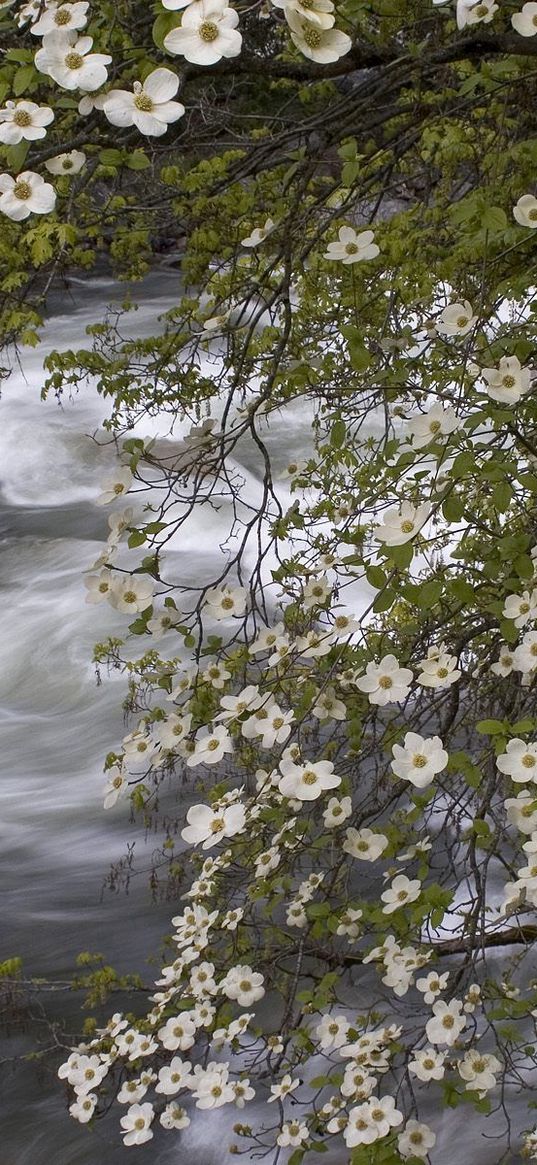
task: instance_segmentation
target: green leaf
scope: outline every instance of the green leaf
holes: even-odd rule
[[[371,586],[377,589],[382,588],[386,582],[386,575],[382,568],[378,566],[370,566],[366,572],[366,579]]]
[[[507,481],[504,481],[497,484],[494,488],[492,496],[492,500],[495,507],[499,512],[504,512],[508,509],[513,497],[513,492],[511,487]]]
[[[344,444],[346,435],[346,424],[341,420],[337,420],[332,427],[330,435],[330,445],[334,448],[340,448]]]
[[[482,735],[496,735],[505,732],[505,726],[501,721],[490,719],[479,721],[476,725],[477,732]]]
[[[146,535],[144,531],[139,530],[135,530],[129,535],[128,542],[128,548],[134,548],[141,545],[145,543],[146,539]]]
[[[414,550],[412,543],[410,541],[398,546],[391,546],[386,549],[389,557],[400,570],[405,570],[411,563],[413,558]]]
[[[123,157],[122,151],[112,148],[108,148],[100,151],[98,156],[100,164],[107,166],[116,166],[122,163]]]
[[[27,64],[18,69],[13,80],[13,89],[15,96],[21,96],[28,88],[37,75],[33,64]]]
[[[373,611],[376,613],[380,613],[389,609],[395,601],[396,597],[395,591],[390,588],[387,588],[378,594],[373,605]]]
[[[485,229],[492,232],[496,232],[505,230],[507,226],[507,217],[502,208],[496,206],[486,207],[481,218],[481,226]]]
[[[126,166],[132,170],[137,171],[145,170],[151,166],[151,161],[143,151],[140,150],[136,150],[126,158]]]
[[[164,49],[163,43],[166,36],[173,28],[179,27],[178,14],[174,11],[161,13],[157,18],[152,29],[152,35],[154,42],[160,50]]]

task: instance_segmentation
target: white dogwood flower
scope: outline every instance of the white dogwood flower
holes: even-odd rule
[[[88,1093],[81,1096],[77,1096],[77,1100],[69,1106],[69,1112],[71,1116],[81,1124],[87,1123],[92,1117],[96,1107],[97,1101],[97,1095],[94,1093]]]
[[[347,1042],[347,1034],[351,1027],[351,1024],[344,1015],[325,1015],[315,1029],[315,1035],[323,1051],[339,1048]]]
[[[352,40],[348,35],[333,27],[326,29],[320,28],[318,22],[302,15],[292,8],[286,7],[285,14],[292,41],[303,55],[317,63],[324,64],[335,62],[348,53],[352,46]]]
[[[483,1053],[476,1048],[467,1051],[464,1057],[457,1065],[460,1077],[466,1082],[466,1090],[476,1090],[481,1097],[496,1086],[496,1074],[501,1071],[502,1065],[499,1059],[492,1054]]]
[[[160,1116],[160,1123],[165,1129],[169,1130],[173,1129],[178,1130],[188,1127],[191,1123],[185,1109],[176,1103],[170,1103],[163,1111]]]
[[[240,54],[242,45],[242,37],[237,28],[239,21],[238,13],[230,7],[225,7],[216,0],[193,0],[184,11],[181,26],[170,31],[164,39],[164,50],[174,55],[180,55],[192,63],[208,67],[223,58],[231,58]]]
[[[164,1048],[173,1051],[186,1051],[195,1044],[196,1025],[191,1012],[184,1011],[179,1015],[168,1019],[162,1028],[158,1029],[158,1038]]]
[[[532,229],[537,228],[537,199],[534,195],[528,194],[520,197],[513,209],[513,214],[516,221],[522,226]]]
[[[502,614],[504,618],[513,620],[516,627],[521,628],[528,622],[537,619],[537,588],[534,588],[531,593],[526,590],[520,595],[509,595],[505,602]]]
[[[154,1116],[154,1110],[151,1103],[147,1102],[141,1105],[135,1103],[128,1110],[125,1116],[120,1119],[120,1124],[123,1131],[123,1141],[126,1146],[143,1144],[153,1138],[153,1132],[150,1127]]]
[[[308,1139],[309,1133],[307,1125],[303,1122],[295,1120],[284,1122],[276,1139],[276,1143],[281,1147],[295,1147],[300,1146]]]
[[[241,240],[241,245],[247,248],[254,248],[261,244],[275,228],[275,224],[271,218],[267,218],[263,226],[253,229],[250,235]]]
[[[407,668],[401,668],[395,656],[388,654],[382,658],[379,663],[371,662],[366,666],[366,674],[354,680],[355,685],[360,691],[368,694],[370,703],[380,706],[384,706],[389,703],[404,701],[408,695],[413,677],[412,671]]]
[[[347,796],[340,799],[334,797],[330,798],[326,807],[323,812],[323,821],[326,829],[330,829],[336,827],[344,822],[352,814],[352,805],[351,798]]]
[[[472,305],[467,301],[461,303],[455,303],[446,307],[435,321],[435,325],[438,332],[442,335],[448,337],[465,335],[473,328],[477,321],[477,317],[473,313]]]
[[[133,91],[114,89],[107,94],[103,104],[103,111],[108,121],[112,124],[123,128],[133,125],[145,136],[161,136],[166,132],[169,124],[175,122],[185,114],[185,105],[172,99],[178,91],[179,81],[177,75],[167,68],[158,68],[148,75],[143,84],[138,81],[134,82]]]
[[[232,754],[233,746],[229,732],[224,725],[220,725],[212,731],[204,731],[196,738],[194,751],[187,761],[188,767],[194,767],[200,764],[218,764],[226,754]]]
[[[420,896],[422,885],[418,879],[409,880],[405,875],[400,874],[394,878],[389,888],[380,895],[381,899],[385,904],[382,909],[383,914],[390,914],[411,902],[416,901]]]
[[[498,368],[482,368],[482,375],[487,383],[485,391],[491,399],[510,404],[517,403],[531,388],[530,368],[523,367],[516,356],[501,357]]]
[[[52,175],[61,175],[66,174],[71,175],[75,175],[81,171],[85,164],[86,160],[86,155],[83,151],[74,150],[61,154],[45,161],[45,167]]]
[[[363,260],[373,259],[380,254],[380,249],[374,242],[374,231],[368,230],[358,233],[351,226],[342,226],[338,232],[338,241],[329,243],[324,254],[325,259],[341,262],[345,265],[350,265]]]
[[[424,996],[424,1002],[428,1004],[432,1004],[445,988],[449,978],[449,971],[442,974],[432,971],[426,976],[416,980],[416,987]]]
[[[434,1145],[436,1141],[436,1136],[429,1126],[415,1120],[408,1120],[404,1130],[398,1137],[397,1142],[398,1151],[403,1158],[424,1158],[428,1156],[430,1150]]]
[[[392,771],[401,779],[408,780],[415,788],[425,788],[431,783],[435,775],[443,770],[448,764],[449,756],[443,747],[441,739],[437,736],[427,739],[416,733],[407,732],[404,739],[404,747],[394,743],[392,750],[394,759],[391,764]]]
[[[373,831],[367,827],[357,830],[349,826],[346,831],[343,850],[358,860],[369,861],[375,861],[384,851],[388,845],[388,839],[384,834]]]
[[[330,0],[272,0],[273,6],[284,10],[284,14],[287,19],[287,12],[292,11],[322,29],[331,29],[335,23],[334,10],[334,3]]]
[[[513,27],[518,34],[524,37],[532,37],[537,35],[537,3],[531,1],[525,3],[520,12],[514,13],[511,17],[511,22]]]
[[[89,4],[86,0],[77,0],[73,3],[53,3],[49,2],[39,19],[31,25],[31,34],[42,37],[57,30],[62,32],[80,30],[87,24]]]
[[[243,614],[246,608],[246,590],[242,587],[238,587],[220,586],[222,587],[211,588],[206,592],[205,601],[207,613],[216,620],[221,620],[233,616],[239,616]]]
[[[220,983],[219,988],[228,998],[235,1001],[241,1006],[249,1007],[254,1003],[260,1000],[265,994],[265,988],[263,987],[264,977],[261,973],[253,971],[249,965],[238,965],[230,969]]]
[[[106,505],[127,493],[131,486],[133,480],[133,476],[129,469],[121,467],[111,475],[104,479],[101,483],[102,493],[95,500],[95,504],[102,505]]]
[[[521,738],[513,738],[507,745],[506,751],[497,757],[496,764],[499,770],[510,777],[516,783],[531,781],[537,784],[537,743],[527,745]]]
[[[111,605],[116,609],[124,613],[131,614],[144,611],[151,605],[154,591],[154,581],[146,576],[134,575],[129,575],[114,583],[110,596]]]
[[[461,30],[468,26],[474,25],[478,23],[490,23],[499,7],[494,0],[457,0],[456,16],[458,29]]]
[[[7,145],[15,145],[24,140],[33,141],[43,139],[46,135],[46,128],[54,119],[54,111],[47,106],[40,106],[35,102],[27,100],[20,100],[16,102],[7,100],[5,108],[0,109],[0,142]]]
[[[201,843],[204,850],[216,845],[225,837],[231,837],[243,831],[245,824],[246,816],[244,806],[236,804],[217,809],[201,804],[190,807],[185,818],[189,824],[181,831],[181,836],[187,843],[196,845]]]
[[[328,761],[320,761],[315,763],[307,762],[303,764],[295,764],[291,759],[282,759],[279,766],[282,776],[279,782],[278,787],[283,796],[303,801],[311,801],[317,799],[324,791],[338,787],[341,783],[341,778],[334,773],[334,765]]]
[[[372,1096],[362,1104],[351,1109],[348,1118],[348,1123],[344,1132],[344,1139],[347,1147],[352,1148],[361,1144],[372,1144],[377,1140],[388,1135],[392,1127],[396,1127],[403,1122],[403,1114],[395,1108],[395,1101],[393,1097],[387,1096],[380,1098]]]
[[[416,681],[424,687],[441,688],[449,686],[458,680],[462,673],[457,667],[457,659],[444,650],[445,644],[430,648],[427,657],[418,663],[421,669]]]
[[[84,91],[92,91],[101,87],[107,80],[107,66],[113,59],[109,54],[91,53],[94,40],[90,37],[77,38],[77,33],[51,32],[44,37],[42,47],[35,55],[34,62],[36,69],[40,72],[51,77],[60,87],[69,90],[80,89]]]
[[[454,999],[449,1004],[442,1000],[437,1001],[432,1005],[433,1016],[427,1023],[425,1029],[428,1041],[433,1044],[445,1044],[451,1047],[456,1041],[466,1025],[466,1016],[461,1013],[463,1005],[460,1000]]]
[[[453,408],[449,407],[445,409],[440,403],[436,403],[425,413],[417,415],[411,418],[407,426],[407,433],[412,439],[413,447],[417,449],[425,447],[432,441],[448,435],[459,427],[460,422]]]
[[[383,514],[382,525],[376,528],[374,532],[374,537],[388,546],[397,546],[406,543],[417,535],[429,517],[430,507],[427,502],[415,507],[409,502],[403,502],[399,509],[390,509]]]
[[[432,1048],[428,1047],[415,1053],[414,1059],[409,1062],[408,1066],[410,1072],[423,1082],[427,1082],[432,1079],[439,1080],[443,1078],[445,1073],[444,1064],[446,1053],[439,1052]]]
[[[48,183],[37,173],[30,171],[24,171],[15,178],[7,174],[0,174],[0,212],[15,222],[23,221],[31,214],[45,214],[54,210],[56,199],[56,194],[52,185]]]

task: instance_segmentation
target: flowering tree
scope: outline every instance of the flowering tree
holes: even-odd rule
[[[117,315],[94,328],[93,348],[48,357],[48,389],[58,392],[90,375],[113,405],[109,427],[118,449],[118,469],[103,485],[99,503],[111,507],[107,548],[86,578],[88,603],[109,602],[117,612],[119,636],[97,646],[96,659],[126,670],[133,725],[106,763],[105,808],[125,798],[163,830],[162,870],[178,893],[170,956],[143,1017],[116,1015],[62,1064],[74,1119],[91,1122],[114,1101],[126,1146],[188,1126],[196,1109],[240,1108],[232,1150],[299,1162],[327,1150],[357,1165],[433,1160],[438,1126],[430,1114],[468,1102],[487,1133],[492,1118],[491,1161],[537,1156],[530,1112],[521,1119],[519,1095],[530,1089],[537,985],[532,979],[537,899],[536,506],[537,409],[532,367],[536,338],[532,263],[537,215],[534,181],[537,140],[531,134],[537,3],[400,4],[292,0],[235,10],[219,0],[166,0],[150,15],[145,4],[36,3],[3,5],[7,48],[0,136],[8,172],[0,176],[5,337],[35,343],[43,293],[59,270],[91,266],[104,252],[126,280],[144,274],[155,251],[181,246],[184,293],[152,338],[126,339]],[[171,550],[192,537],[192,520],[209,510],[221,515],[221,566],[217,576],[192,579],[178,573]],[[286,467],[279,462],[270,423],[296,424],[299,415],[309,426],[308,454]],[[203,792],[199,803],[170,815],[169,798],[191,769]],[[169,416],[170,441],[131,435],[139,420]],[[257,494],[246,496],[237,460],[262,465]]]

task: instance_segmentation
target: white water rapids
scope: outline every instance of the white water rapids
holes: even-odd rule
[[[94,642],[119,630],[117,612],[84,604],[83,573],[99,553],[107,534],[107,512],[95,505],[100,480],[113,462],[112,452],[91,439],[104,417],[105,404],[91,387],[84,386],[71,402],[40,401],[44,355],[53,348],[85,346],[85,325],[95,322],[113,296],[124,294],[109,280],[73,287],[56,300],[41,346],[21,357],[0,400],[0,532],[2,551],[0,626],[0,716],[2,735],[0,800],[1,960],[20,954],[27,976],[68,979],[80,950],[101,951],[119,972],[138,972],[150,983],[159,968],[145,962],[167,932],[174,904],[153,904],[144,878],[135,879],[128,894],[101,893],[104,876],[135,836],[148,865],[152,846],[130,823],[124,801],[105,814],[102,807],[103,757],[124,736],[121,681],[105,679],[99,688],[90,659]],[[51,1068],[17,1068],[9,1059],[34,1046],[23,1030],[13,1027],[4,1043],[1,1094],[2,1165],[152,1165],[181,1165],[191,1160],[208,1165],[222,1165],[230,1120],[220,1109],[179,1135],[157,1131],[154,1142],[124,1150],[119,1135],[119,1109],[90,1133],[70,1119],[62,1087]],[[433,1158],[434,1165],[462,1165],[471,1154],[474,1165],[486,1165],[497,1157],[496,1145],[472,1134],[483,1121],[467,1108],[444,1118]],[[178,553],[191,575],[208,576],[220,553],[222,516],[206,510],[201,524]],[[150,333],[158,314],[172,304],[180,291],[177,272],[155,274],[136,292],[140,307],[133,319],[137,334]],[[280,467],[305,453],[309,427],[306,415],[296,411],[271,423],[270,442]],[[61,994],[44,1000],[53,1017],[62,1017],[68,1007],[74,1031],[80,1022],[76,1002]],[[256,464],[241,465],[246,499],[257,491]],[[245,1119],[241,1111],[232,1113],[230,1121]],[[159,431],[149,423],[142,433]]]

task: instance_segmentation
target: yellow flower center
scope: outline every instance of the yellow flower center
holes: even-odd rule
[[[246,980],[242,980],[239,985],[241,991],[243,992],[247,992],[251,990],[252,985],[250,981]]]
[[[409,1137],[409,1141],[414,1145],[421,1145],[423,1141],[423,1134],[419,1130],[415,1130],[417,1131],[412,1132]]]
[[[27,111],[22,109],[17,109],[13,117],[13,123],[19,126],[24,127],[28,126],[32,124],[32,117]]]
[[[345,246],[345,252],[350,255],[358,253],[359,248],[356,243],[349,242]]]
[[[69,24],[71,19],[70,14],[68,8],[60,7],[55,13],[53,18],[55,23],[59,26]]]
[[[81,68],[84,63],[84,59],[81,54],[74,52],[68,52],[64,59],[64,63],[67,68],[71,70],[76,70]]]
[[[393,682],[392,678],[388,675],[384,675],[379,678],[379,687],[386,690],[391,688],[393,686]]]
[[[462,315],[457,318],[456,322],[457,326],[461,328],[466,326],[468,323],[468,317],[464,315]]]
[[[150,97],[143,91],[135,95],[134,100],[134,104],[138,110],[146,112],[151,112],[154,106],[154,104]]]
[[[228,610],[232,610],[234,607],[234,600],[230,597],[224,597],[221,601],[221,605],[223,609]]]
[[[136,593],[133,591],[126,591],[124,595],[124,601],[131,604],[136,602]]]
[[[437,670],[437,674],[439,678],[445,678],[449,675],[448,669],[444,668],[440,668]]]
[[[414,767],[421,768],[425,767],[427,763],[427,758],[422,754],[418,754],[413,757],[413,763]]]
[[[372,1110],[371,1115],[373,1120],[377,1121],[381,1121],[385,1119],[385,1115],[383,1110],[379,1108]]]
[[[216,833],[220,831],[224,828],[225,823],[223,818],[215,818],[211,824],[211,832]]]
[[[414,529],[414,523],[409,520],[406,520],[401,523],[401,531],[404,533],[411,533]]]
[[[441,427],[441,421],[432,421],[429,426],[429,429],[432,434],[435,434],[440,431]]]
[[[303,781],[306,785],[311,786],[317,783],[318,779],[317,774],[312,770],[306,770],[303,775]]]
[[[485,1061],[481,1059],[478,1059],[473,1061],[472,1067],[474,1072],[479,1073],[484,1072],[487,1066]]]
[[[210,751],[214,751],[218,749],[219,745],[219,741],[218,740],[213,738],[209,741],[207,745],[207,749]]]
[[[447,1029],[452,1029],[454,1025],[454,1017],[448,1014],[443,1016],[442,1021],[442,1025]]]
[[[139,1130],[143,1130],[145,1127],[145,1119],[140,1117],[136,1119],[134,1123],[134,1127]]]
[[[533,208],[535,209],[530,210],[527,217],[532,221],[536,221],[537,219],[537,208]],[[533,19],[535,24],[537,21],[537,17]]]
[[[13,188],[13,193],[15,197],[21,200],[28,200],[31,196],[31,187],[29,183],[24,181],[17,181]]]
[[[315,49],[319,47],[322,39],[321,34],[318,30],[310,26],[303,29],[303,38],[306,44],[310,48]],[[348,244],[346,249],[348,253],[355,253],[348,251],[348,246],[354,246],[355,252],[358,248],[353,244]]]
[[[522,758],[522,765],[527,768],[531,768],[535,766],[536,762],[536,757],[532,754],[525,754]]]
[[[408,892],[404,890],[400,890],[397,894],[397,899],[402,902],[406,900],[408,896]]]
[[[125,488],[123,484],[118,482],[114,484],[113,490],[114,494],[119,495],[123,493]]]
[[[202,40],[208,43],[214,42],[218,37],[219,33],[217,24],[211,21],[204,21],[199,28],[199,34]]]
[[[511,375],[506,375],[502,380],[502,384],[505,388],[510,389],[516,386],[516,379]]]

